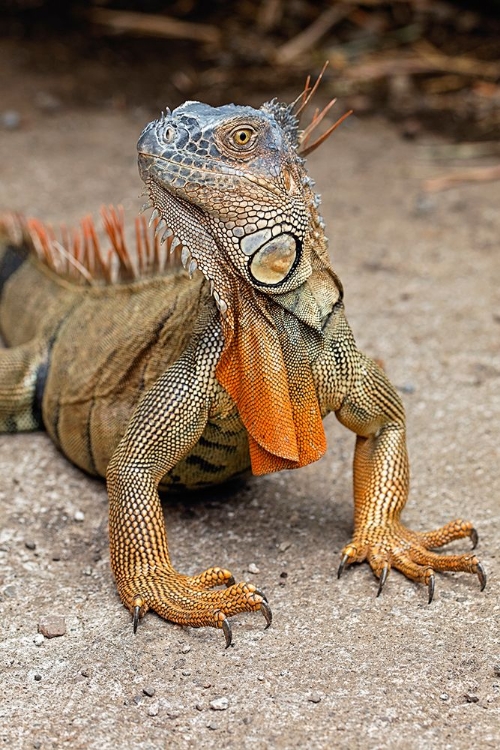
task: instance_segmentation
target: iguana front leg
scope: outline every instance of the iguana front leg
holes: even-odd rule
[[[364,355],[360,355],[358,374],[350,392],[337,413],[339,420],[357,434],[354,462],[354,538],[343,550],[339,576],[347,564],[367,560],[379,581],[379,594],[383,588],[390,568],[396,568],[412,580],[427,584],[429,588],[429,603],[433,597],[436,571],[462,571],[476,573],[483,589],[486,583],[486,576],[482,565],[474,554],[444,556],[431,551],[457,539],[470,537],[475,547],[478,535],[470,522],[455,520],[439,529],[429,532],[413,532],[400,522],[400,516],[407,499],[409,487],[409,471],[405,437],[405,418],[401,400],[380,368]]]
[[[200,438],[207,422],[216,385],[214,372],[220,349],[216,328],[211,339],[186,354],[162,376],[141,401],[121,442],[108,466],[107,479],[110,502],[110,534],[111,562],[121,599],[134,616],[134,632],[139,618],[150,608],[170,621],[183,625],[216,627],[224,630],[227,646],[231,641],[231,632],[227,617],[243,611],[262,610],[268,624],[271,620],[271,613],[263,595],[252,584],[236,583],[229,571],[216,567],[192,577],[181,574],[174,569],[170,559],[162,510],[157,489],[160,479],[183,458]],[[221,584],[228,586],[225,590],[210,590]]]

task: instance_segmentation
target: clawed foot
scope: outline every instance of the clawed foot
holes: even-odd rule
[[[228,617],[246,611],[261,611],[266,621],[266,628],[270,626],[272,619],[272,614],[265,595],[250,583],[235,583],[235,579],[229,571],[217,567],[209,569],[197,576],[190,577],[177,573],[174,569],[165,566],[127,580],[118,581],[118,587],[122,601],[133,615],[133,628],[135,634],[140,619],[150,608],[167,620],[183,625],[189,625],[194,627],[209,626],[223,629],[227,648],[232,644],[232,635]],[[224,590],[214,588],[221,585],[227,586]]]
[[[433,600],[435,585],[435,571],[462,571],[477,574],[482,590],[486,587],[486,574],[482,565],[474,554],[444,556],[430,550],[441,547],[454,540],[469,537],[472,541],[474,550],[478,540],[477,532],[469,522],[456,520],[434,531],[424,533],[411,531],[399,523],[394,523],[390,526],[370,526],[356,534],[352,542],[344,548],[338,574],[339,579],[346,566],[356,562],[368,561],[374,573],[379,578],[378,596],[382,592],[391,568],[397,569],[410,579],[428,585],[429,603]]]

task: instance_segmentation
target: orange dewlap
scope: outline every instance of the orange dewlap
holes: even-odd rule
[[[216,377],[236,403],[243,423],[249,434],[249,445],[252,471],[256,476],[285,469],[298,468],[318,460],[326,451],[326,440],[314,383],[309,365],[297,369],[292,362],[287,367],[278,331],[264,316],[260,316],[259,325],[251,324],[249,319],[254,318],[255,310],[251,304],[240,303],[239,310],[230,310],[222,320],[226,344],[216,370]]]

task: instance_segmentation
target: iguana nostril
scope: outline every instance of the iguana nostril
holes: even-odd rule
[[[146,154],[155,152],[155,147],[157,143],[157,139],[155,126],[155,122],[152,122],[143,130],[138,141],[137,146],[138,152]]]
[[[165,142],[170,143],[174,142],[176,132],[175,130],[172,126],[168,126],[165,130],[163,138],[164,138]]]

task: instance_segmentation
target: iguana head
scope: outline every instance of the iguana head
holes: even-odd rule
[[[318,201],[312,190],[312,182],[307,175],[304,162],[298,152],[299,142],[298,122],[289,106],[271,102],[258,109],[246,106],[228,105],[216,108],[197,102],[187,102],[146,126],[138,143],[140,174],[148,189],[151,202],[165,224],[167,236],[170,230],[177,236],[185,249],[184,261],[198,267],[213,284],[220,309],[224,312],[229,303],[227,289],[229,279],[235,275],[254,288],[271,295],[283,294],[299,287],[311,274],[315,246],[325,243],[321,221],[316,210]]]

